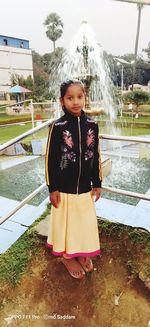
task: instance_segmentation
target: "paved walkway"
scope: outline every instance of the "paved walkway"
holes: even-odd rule
[[[9,249],[12,244],[17,241],[17,240],[28,228],[36,219],[40,217],[45,210],[49,199],[45,199],[38,207],[36,206],[30,205],[26,205],[22,208],[15,214],[2,224],[0,226],[0,254],[3,253]],[[0,197],[0,217],[2,217],[15,207],[19,202],[17,201],[2,197]]]
[[[121,223],[128,226],[144,228],[150,232],[150,201],[142,200],[140,200],[138,204],[136,206],[122,203],[112,200],[102,198],[101,200],[96,203],[96,210],[97,216],[108,220],[112,222],[116,222]],[[145,194],[150,194],[150,188],[149,191]]]
[[[138,204],[136,206],[122,203],[112,200],[102,198],[95,204],[97,217],[99,217],[105,220],[105,219],[112,222],[115,222],[134,227],[143,228],[149,231],[150,233],[150,201],[142,200],[140,200]],[[49,214],[48,216],[35,227],[36,231],[42,236],[47,236],[48,227],[50,218]],[[150,194],[150,188],[149,191],[145,194]]]
[[[95,204],[97,216],[103,219],[106,219],[112,222],[116,222],[121,223],[128,226],[144,228],[150,232],[150,201],[140,200],[136,206],[122,203],[112,200],[102,198]],[[12,217],[10,218],[1,225],[0,226],[0,253],[4,253],[28,228],[45,210],[46,206],[48,202],[48,198],[37,207],[30,205],[26,205],[21,209]],[[0,217],[1,217],[11,210],[19,201],[11,200],[0,196]],[[50,216],[48,216],[36,226],[36,229],[39,234],[43,236],[47,236],[47,232],[49,223]],[[145,194],[150,194],[150,188],[149,191]]]

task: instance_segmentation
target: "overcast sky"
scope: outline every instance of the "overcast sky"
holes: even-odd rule
[[[30,47],[41,54],[47,53],[52,51],[52,42],[47,38],[45,33],[46,29],[43,23],[49,13],[56,12],[61,18],[64,24],[64,29],[63,36],[57,41],[56,45],[61,46],[68,47],[73,36],[78,30],[82,20],[86,18],[88,22],[95,32],[97,42],[101,44],[104,50],[115,55],[130,53],[134,52],[135,39],[136,33],[138,11],[137,10],[137,5],[129,3],[124,3],[112,0],[30,0],[23,1],[19,0],[0,0],[0,34],[3,35],[27,39],[30,41]],[[142,13],[141,26],[138,53],[142,53],[142,49],[146,47],[150,41],[150,6],[144,6]]]

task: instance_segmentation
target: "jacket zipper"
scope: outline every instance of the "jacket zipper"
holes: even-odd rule
[[[80,117],[78,117],[78,124],[79,138],[79,171],[77,183],[77,193],[78,195],[79,187],[79,181],[81,173],[81,152],[82,154],[81,145],[81,134],[80,121]]]

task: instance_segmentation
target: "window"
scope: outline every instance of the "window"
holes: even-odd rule
[[[7,39],[3,39],[4,45],[7,46],[8,44],[8,40]]]

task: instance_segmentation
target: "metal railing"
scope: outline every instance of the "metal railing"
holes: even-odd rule
[[[16,102],[18,103],[14,102],[15,103],[11,104],[6,103],[5,105],[1,105],[0,108],[1,109],[6,109],[6,107],[12,107],[23,104],[24,103],[30,102],[31,100],[32,99],[27,99],[27,100]]]
[[[21,104],[22,106],[25,103],[29,103],[29,111],[31,115],[32,129],[34,128],[34,105],[39,105],[37,106],[46,105],[52,106],[53,104],[53,102],[49,101],[50,102],[46,101],[48,102],[33,102],[33,99],[27,99],[27,100],[16,102],[18,103],[10,104],[6,104],[2,106],[0,106],[0,109],[11,107],[13,108],[13,107],[17,108],[17,106],[19,110]],[[2,124],[1,126],[3,126]],[[25,113],[26,115],[26,112]]]
[[[128,141],[132,142],[143,143],[150,144],[150,137],[149,139],[147,138],[135,137],[121,136],[117,136],[104,134],[100,134],[99,137],[101,139],[113,140],[120,141]]]
[[[19,136],[7,142],[0,146],[0,151],[2,151],[19,141],[26,137],[35,133],[52,123],[55,120],[51,119],[43,123],[39,126],[35,127]],[[35,190],[23,200],[13,209],[4,216],[0,218],[0,225],[9,218],[27,203],[40,192],[41,192],[46,185],[46,183],[43,183],[40,187]],[[127,196],[141,199],[150,201],[150,195],[122,190],[123,189],[119,189],[108,187],[102,187],[102,192],[107,192],[114,193]],[[139,138],[123,136],[118,136],[103,134],[99,135],[100,140],[101,139],[113,140],[120,141],[128,141],[140,143],[145,143],[150,144],[150,139],[146,138]]]
[[[46,185],[46,183],[43,183],[43,184],[31,193],[17,205],[10,211],[7,214],[0,218],[0,225],[6,221],[6,220],[12,216],[20,209],[32,199],[40,192],[43,190]]]
[[[0,151],[2,151],[9,147],[10,146],[18,142],[19,141],[20,141],[28,136],[33,134],[37,132],[45,127],[49,125],[53,122],[53,119],[51,119],[47,120],[44,124],[43,122],[41,125],[35,127],[24,133],[19,136],[15,137],[17,138],[11,139],[11,140],[7,142],[2,145],[0,145]]]

